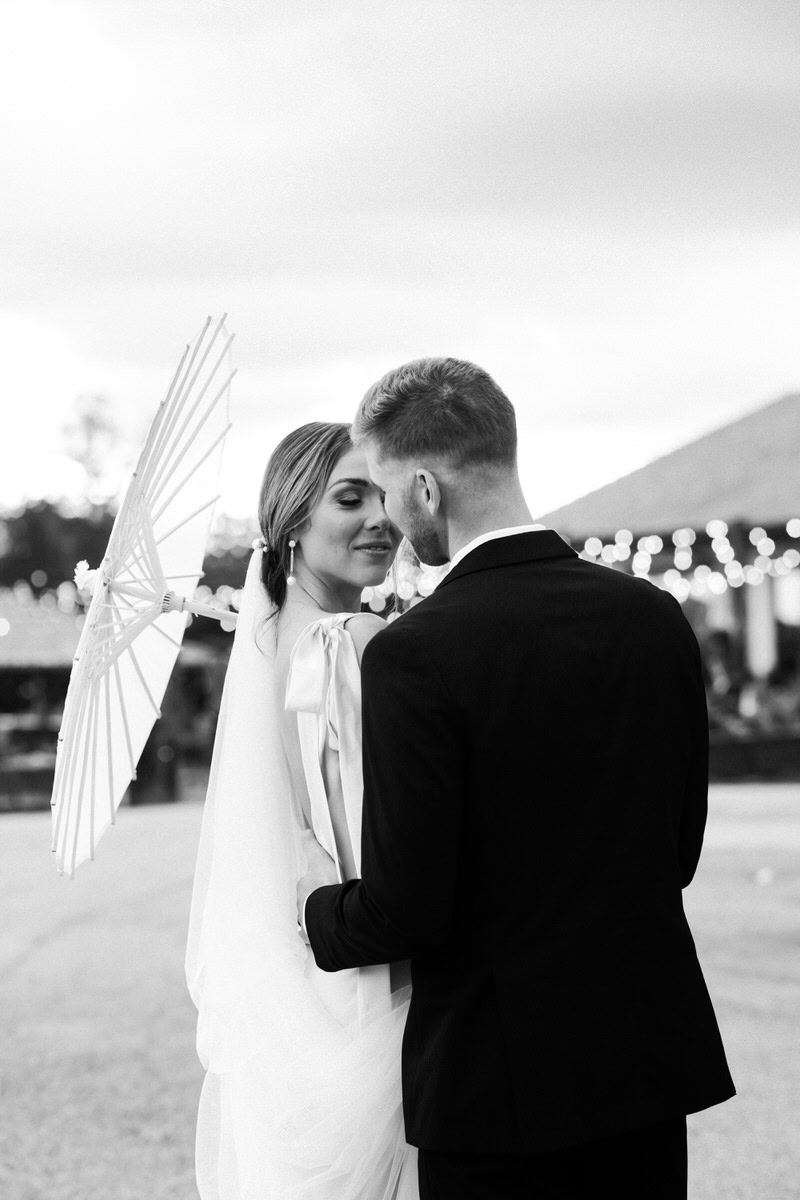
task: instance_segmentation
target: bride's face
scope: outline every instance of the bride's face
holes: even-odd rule
[[[389,520],[385,512],[383,492],[370,480],[364,452],[354,448],[342,455],[333,470],[322,498],[297,536],[296,569],[300,583],[305,570],[319,583],[335,592],[343,587],[360,589],[380,583],[390,568],[401,538],[400,532]]]

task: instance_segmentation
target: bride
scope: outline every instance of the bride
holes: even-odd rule
[[[401,536],[385,515],[382,494],[370,481],[363,452],[353,447],[346,424],[308,423],[290,434],[275,448],[266,470],[258,508],[262,533],[249,564],[217,729],[192,899],[186,977],[198,1014],[198,1053],[206,1070],[197,1127],[197,1176],[201,1200],[417,1200],[416,1151],[404,1142],[399,1051],[411,991],[384,966],[327,974],[318,969],[296,923],[295,885],[305,869],[304,843],[313,838],[330,854],[330,883],[359,876],[361,815],[360,656],[368,640],[384,625],[380,617],[359,611],[362,588],[381,583],[392,563]]]

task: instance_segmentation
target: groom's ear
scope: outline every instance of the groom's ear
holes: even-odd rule
[[[433,517],[440,508],[442,498],[438,482],[432,472],[425,468],[418,468],[415,473],[417,483],[421,496],[422,502]]]

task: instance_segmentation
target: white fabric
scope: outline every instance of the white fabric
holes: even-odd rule
[[[251,557],[220,711],[194,885],[186,965],[189,990],[198,1009],[198,1052],[207,1072],[198,1114],[197,1171],[201,1200],[417,1200],[416,1152],[405,1144],[401,1112],[400,1049],[410,990],[390,994],[388,967],[323,974],[296,929],[296,883],[305,866],[302,850],[304,795],[311,799],[313,832],[323,846],[331,842],[330,817],[319,787],[325,742],[338,748],[346,813],[360,821],[359,671],[355,650],[342,617],[326,618],[305,629],[293,656],[288,699],[298,713],[304,780],[294,779],[281,729],[286,717],[276,662],[275,624],[260,578],[261,550]]]
[[[450,569],[463,559],[466,555],[479,546],[491,540],[518,534],[545,530],[547,527],[541,524],[532,524],[513,527],[508,527],[490,531],[480,535],[472,540],[460,549],[450,560]]]

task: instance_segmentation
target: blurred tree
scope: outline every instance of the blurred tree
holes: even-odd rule
[[[107,507],[95,506],[87,513],[79,515],[66,511],[58,504],[45,501],[38,501],[0,517],[0,544],[4,548],[0,558],[0,586],[10,587],[20,580],[28,582],[37,594],[66,580],[72,579],[76,562],[84,558],[94,565],[100,563],[113,523],[113,514]]]
[[[112,407],[107,397],[100,394],[81,394],[75,398],[72,416],[63,428],[64,445],[67,455],[84,468],[86,476],[85,498],[89,505],[105,507],[118,492],[121,481],[118,476],[120,467],[118,451],[120,440],[118,428],[112,413]]]
[[[108,399],[102,395],[84,394],[75,399],[73,413],[62,430],[65,453],[82,466],[86,477],[81,496],[52,502],[43,500],[30,502],[20,508],[0,514],[0,586],[12,586],[19,580],[27,581],[36,595],[72,578],[76,562],[84,558],[94,566],[100,563],[113,522],[112,498],[118,491],[121,482],[118,449],[120,438]]]

